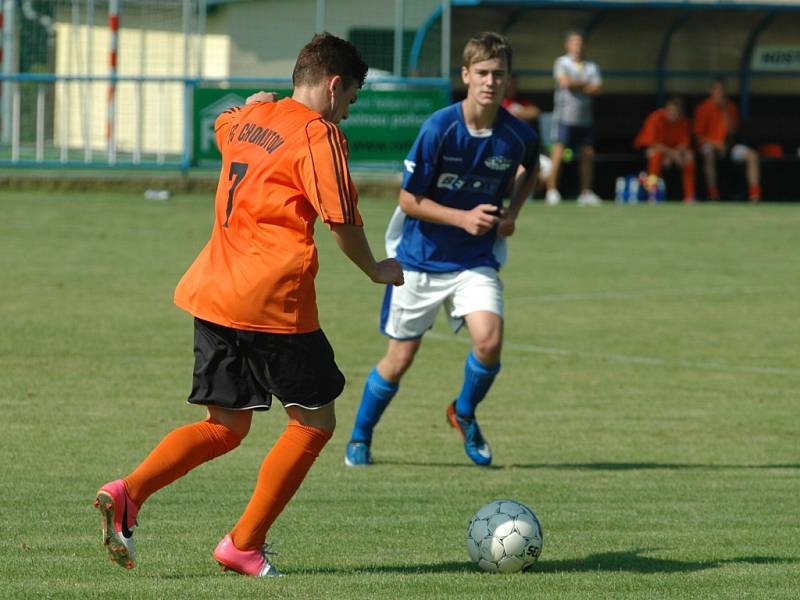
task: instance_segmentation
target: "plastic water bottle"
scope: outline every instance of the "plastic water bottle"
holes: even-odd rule
[[[635,176],[629,177],[628,198],[628,202],[633,204],[634,203],[638,203],[639,199],[640,187],[639,178]]]
[[[168,190],[160,189],[161,190],[153,189],[147,189],[144,193],[145,199],[150,200],[156,200],[165,201],[170,198],[170,193]]]
[[[625,177],[621,176],[616,178],[615,187],[615,198],[616,202],[621,203],[625,203],[625,193],[626,181]]]

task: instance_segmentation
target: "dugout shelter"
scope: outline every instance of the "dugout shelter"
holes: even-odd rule
[[[631,143],[646,114],[662,105],[669,93],[684,96],[688,115],[706,95],[713,78],[724,77],[731,97],[738,104],[743,123],[740,133],[743,141],[756,148],[766,143],[780,146],[784,156],[762,158],[765,198],[780,199],[793,196],[792,175],[800,163],[800,111],[796,110],[800,84],[800,1],[746,1],[526,0],[454,0],[437,6],[417,32],[410,51],[409,71],[420,75],[429,74],[430,64],[419,59],[436,39],[450,40],[450,71],[455,90],[459,90],[459,52],[468,38],[476,31],[493,30],[506,34],[514,46],[514,69],[520,76],[519,92],[546,111],[552,110],[553,60],[563,52],[564,34],[570,30],[583,31],[587,41],[587,56],[599,64],[604,80],[604,93],[594,101],[598,156],[597,190],[603,197],[612,198],[614,178],[642,169],[641,157],[632,151]],[[730,169],[730,195],[737,194],[739,169]]]

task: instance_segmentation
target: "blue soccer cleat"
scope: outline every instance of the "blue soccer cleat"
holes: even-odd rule
[[[370,448],[368,443],[351,441],[347,446],[345,456],[345,465],[352,467],[357,466],[369,466],[372,462]]]
[[[467,455],[476,465],[483,466],[491,465],[492,457],[491,449],[483,437],[479,427],[475,418],[467,418],[459,416],[456,412],[455,407],[455,401],[448,406],[446,414],[449,424],[457,430],[461,435],[464,441],[464,448]]]

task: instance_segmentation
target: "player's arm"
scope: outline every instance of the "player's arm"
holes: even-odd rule
[[[511,114],[520,119],[527,122],[531,122],[537,119],[541,112],[538,106],[532,104],[524,105],[515,101],[508,108],[508,110]]]
[[[592,96],[598,95],[602,93],[602,80],[599,71],[593,62],[589,75],[588,76],[588,80],[583,87],[583,93]]]
[[[344,254],[370,278],[373,282],[378,283],[392,284],[396,286],[404,285],[402,266],[395,259],[387,259],[380,261],[376,261],[361,226],[337,223],[330,223],[331,232],[337,244]]]
[[[508,237],[514,234],[516,221],[522,208],[533,191],[537,180],[538,172],[538,161],[535,166],[527,168],[521,164],[518,169],[513,183],[511,197],[509,205],[504,209],[498,223],[498,234],[504,237]]]
[[[337,244],[346,256],[368,276],[377,283],[403,284],[402,266],[392,258],[376,262],[363,230],[361,217],[358,208],[358,194],[347,167],[348,151],[346,139],[337,126],[321,119],[307,123],[306,130],[308,144],[301,160],[300,179],[299,183],[314,209],[330,229]]]
[[[498,221],[498,208],[492,204],[481,204],[470,210],[459,209],[445,206],[425,196],[413,194],[405,190],[400,190],[399,203],[401,208],[407,215],[417,219],[439,224],[454,226],[463,229],[472,235],[479,236],[488,232]]]
[[[262,90],[255,93],[249,96],[246,100],[245,104],[248,105],[255,103],[271,103],[277,101],[277,97],[278,97],[276,92],[266,92]]]
[[[601,94],[602,90],[602,83],[588,83],[583,86],[582,92],[587,95],[595,96]]]

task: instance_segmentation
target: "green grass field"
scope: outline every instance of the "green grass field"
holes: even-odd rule
[[[207,238],[211,220],[210,196],[176,196],[168,202],[148,202],[139,195],[4,193],[0,195],[0,381],[2,482],[0,486],[0,595],[4,598],[624,598],[797,598],[800,593],[800,448],[798,444],[800,207],[793,205],[606,206],[595,210],[530,204],[522,214],[504,277],[507,305],[507,333],[502,372],[478,415],[496,456],[493,469],[469,467],[458,437],[445,423],[444,410],[458,389],[469,341],[437,322],[375,435],[373,468],[346,470],[341,460],[364,379],[386,346],[376,327],[382,290],[369,282],[335,248],[324,226],[317,229],[322,264],[318,284],[322,322],[349,382],[338,404],[339,428],[298,494],[270,532],[282,580],[257,580],[220,573],[210,551],[237,519],[249,496],[260,462],[287,420],[280,409],[256,415],[251,433],[238,450],[202,467],[151,498],[140,514],[137,569],[128,572],[108,562],[100,542],[99,519],[91,504],[97,485],[128,473],[167,431],[203,416],[184,402],[192,379],[192,320],[170,303],[174,285]],[[468,561],[464,540],[466,524],[477,507],[497,497],[512,497],[533,506],[544,526],[544,551],[534,572],[507,576],[481,574]],[[361,199],[369,234],[378,252],[393,202]]]

